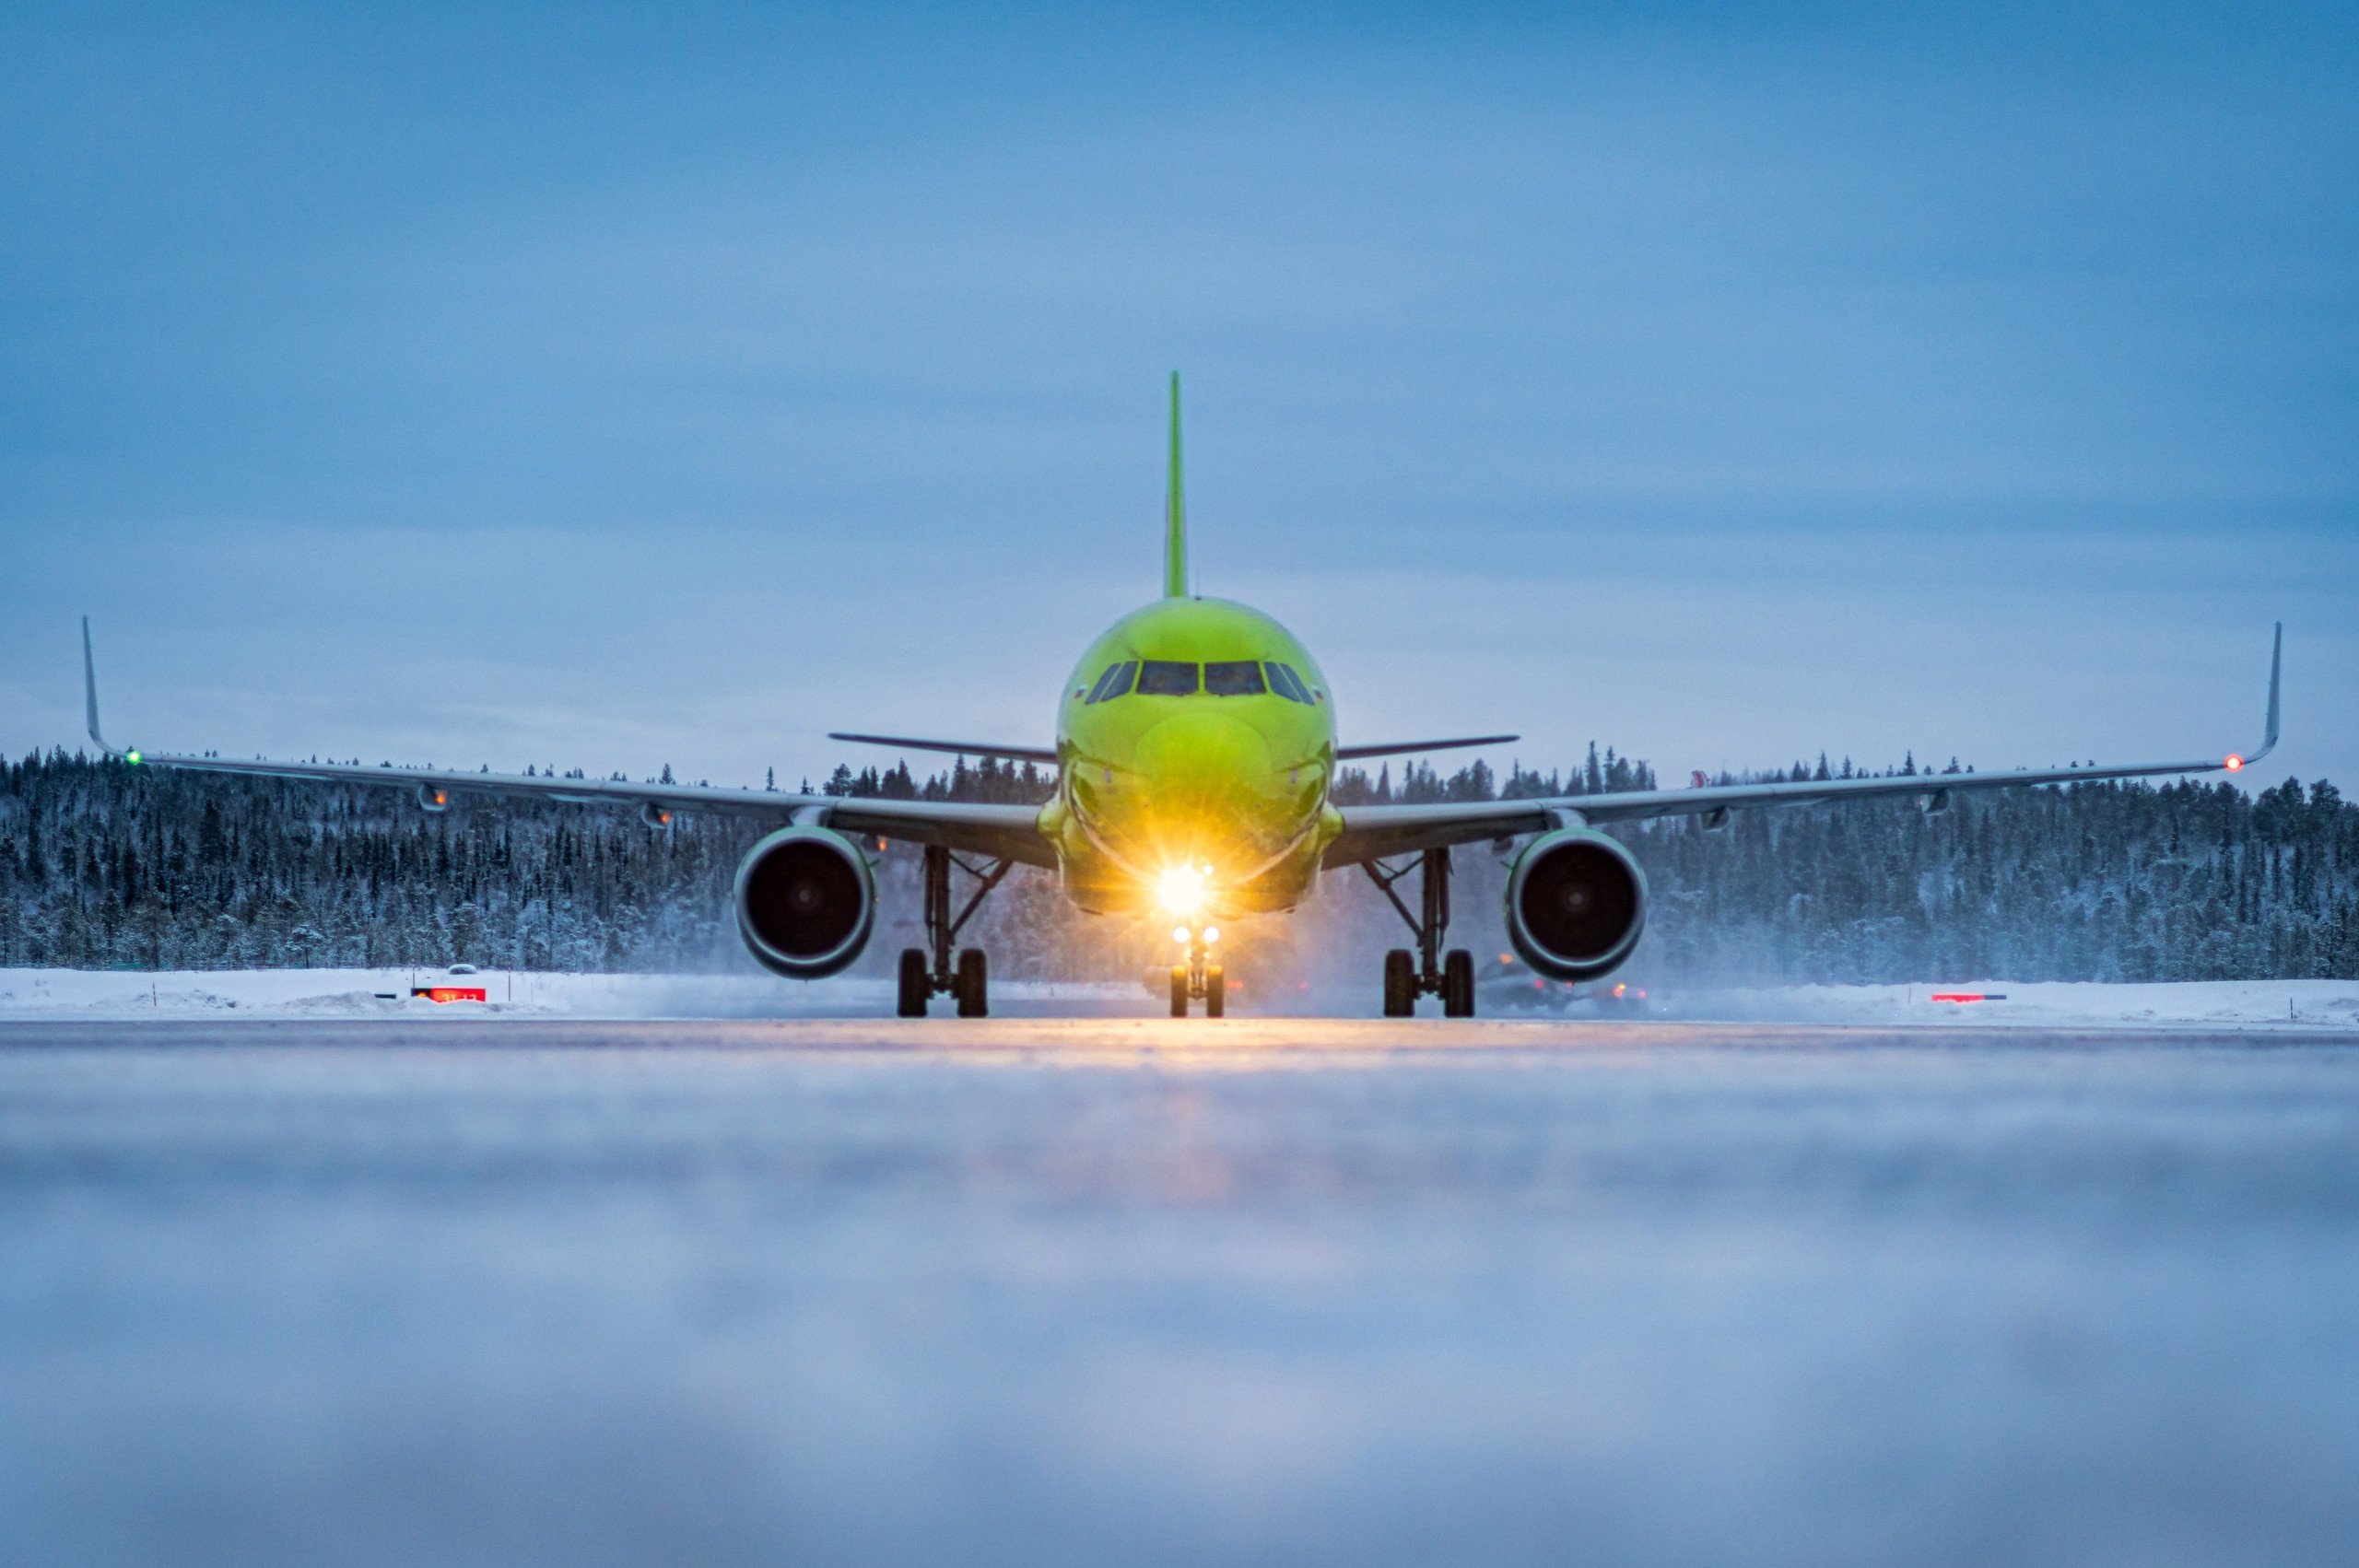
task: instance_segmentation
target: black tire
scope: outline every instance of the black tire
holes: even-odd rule
[[[921,949],[904,949],[899,957],[898,1013],[901,1018],[926,1017],[932,990],[930,967],[925,954]]]
[[[987,959],[984,951],[977,948],[960,950],[957,956],[955,989],[959,1017],[979,1018],[987,1016]]]
[[[1173,965],[1170,974],[1170,1017],[1182,1018],[1189,1016],[1189,977],[1186,965]]]
[[[1218,965],[1209,965],[1205,972],[1205,1017],[1219,1018],[1225,1016],[1225,1000],[1226,986],[1224,969]]]
[[[1392,949],[1385,954],[1383,973],[1383,1014],[1387,1017],[1408,1017],[1414,1014],[1414,959],[1405,949]]]
[[[1445,958],[1443,975],[1443,993],[1445,1016],[1471,1019],[1475,1014],[1473,965],[1471,954],[1467,949],[1449,950]]]

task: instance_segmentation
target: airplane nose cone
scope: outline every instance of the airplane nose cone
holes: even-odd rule
[[[1137,743],[1133,765],[1141,775],[1152,780],[1158,795],[1184,809],[1216,812],[1248,806],[1259,798],[1273,769],[1271,748],[1261,733],[1247,722],[1212,710],[1176,714],[1147,731]]]
[[[1219,871],[1252,858],[1250,846],[1267,827],[1262,819],[1270,814],[1272,755],[1264,738],[1250,724],[1214,710],[1177,713],[1146,731],[1136,743],[1133,765],[1142,786],[1131,839],[1135,852],[1155,864],[1210,862]]]

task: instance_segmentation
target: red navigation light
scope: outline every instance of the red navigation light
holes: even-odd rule
[[[2238,771],[2246,765],[2243,756],[2232,754],[2224,759],[2224,765],[2226,769],[2232,771]]]

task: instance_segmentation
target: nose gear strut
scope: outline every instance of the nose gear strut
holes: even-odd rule
[[[1187,960],[1170,966],[1170,1015],[1175,1018],[1188,1017],[1191,1000],[1202,999],[1208,1019],[1225,1016],[1226,981],[1223,966],[1208,962],[1210,950],[1200,928],[1191,928]]]

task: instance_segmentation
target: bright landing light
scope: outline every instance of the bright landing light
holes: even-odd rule
[[[1168,912],[1181,916],[1192,916],[1202,908],[1205,899],[1205,875],[1200,868],[1184,863],[1168,869],[1162,873],[1158,889],[1161,901]]]

